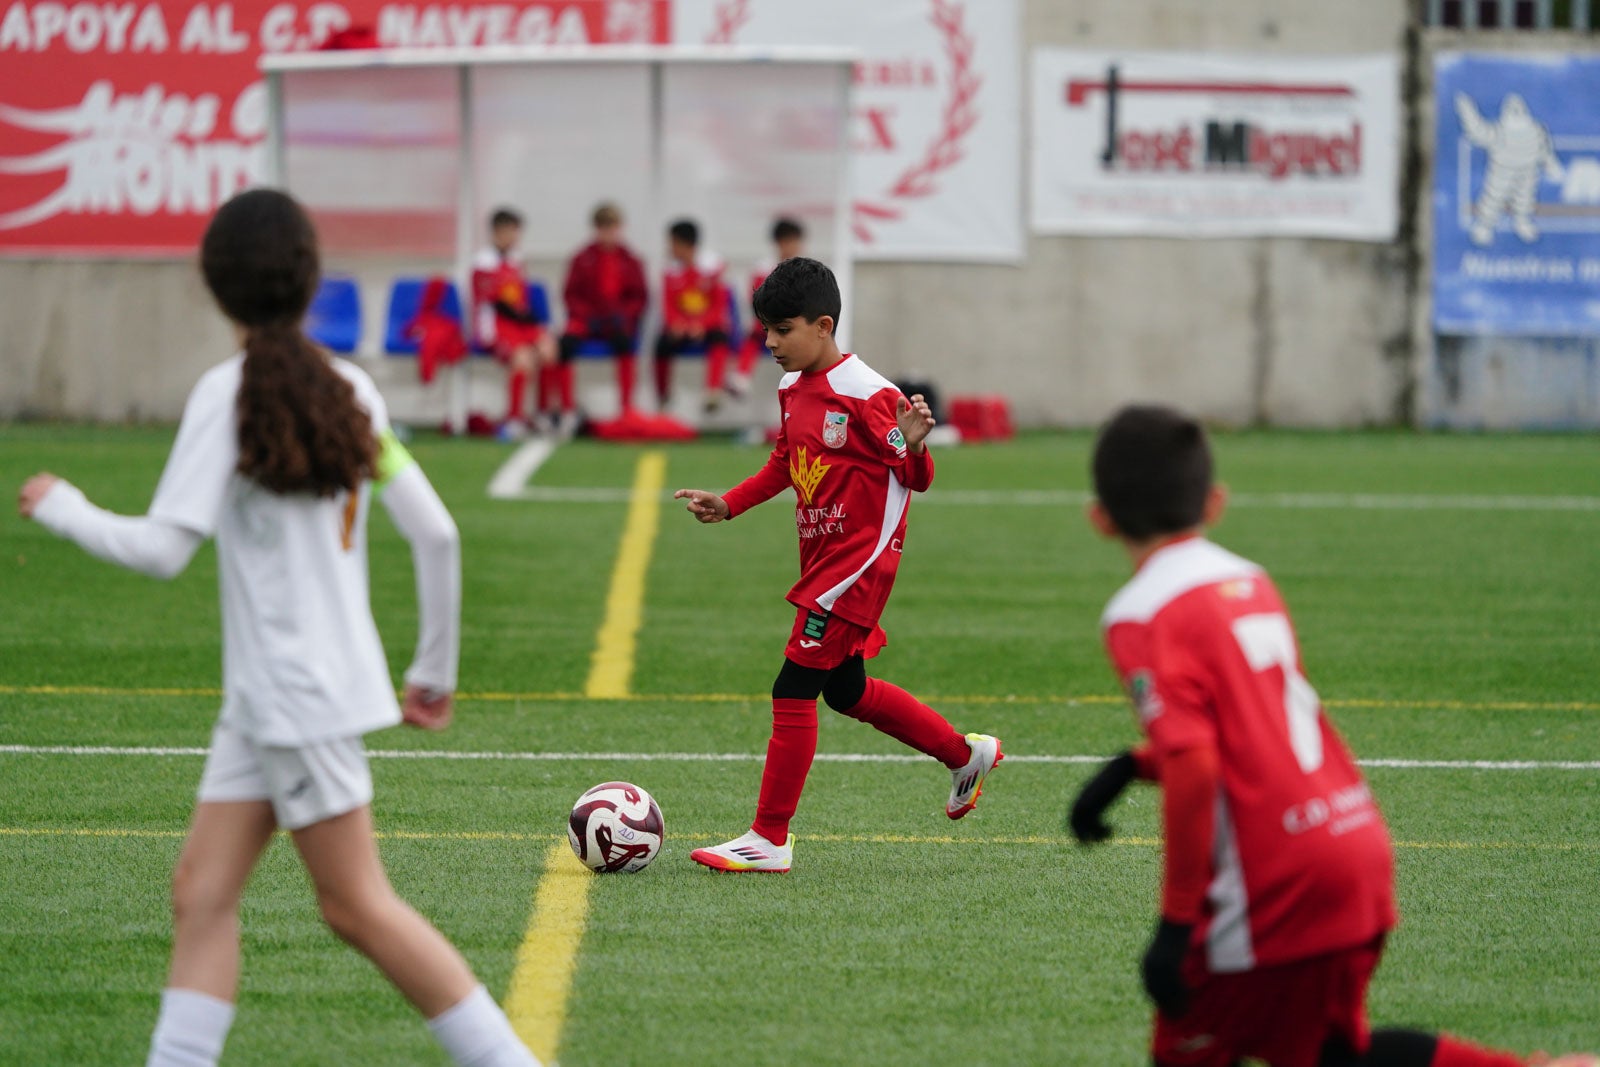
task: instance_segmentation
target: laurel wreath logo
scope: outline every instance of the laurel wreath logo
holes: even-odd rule
[[[974,39],[965,24],[965,4],[952,0],[930,0],[930,19],[940,34],[949,66],[948,77],[949,91],[942,110],[940,127],[918,160],[903,170],[878,198],[856,200],[852,206],[852,228],[856,239],[867,245],[875,240],[873,225],[902,218],[905,210],[892,202],[928,197],[938,191],[937,176],[966,158],[965,141],[981,114],[977,106],[984,79],[973,70]],[[707,45],[733,44],[750,17],[749,0],[725,0],[714,9],[714,24],[706,40]]]

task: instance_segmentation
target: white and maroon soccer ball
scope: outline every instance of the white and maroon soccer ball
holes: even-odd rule
[[[664,823],[658,804],[645,790],[629,782],[612,781],[593,786],[579,797],[569,816],[569,843],[580,861],[599,873],[637,872],[647,866],[660,851],[664,837]]]

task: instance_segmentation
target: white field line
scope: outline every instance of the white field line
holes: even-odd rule
[[[1230,507],[1273,510],[1480,511],[1600,512],[1600,496],[1574,496],[1336,493],[1236,493],[1229,496]],[[1091,494],[1079,490],[945,491],[935,488],[917,498],[928,505],[960,506],[1073,507],[1088,503]],[[626,503],[632,496],[627,488],[587,487],[521,487],[514,491],[490,496],[542,503]]]
[[[522,494],[531,478],[556,449],[557,444],[552,438],[536,437],[526,441],[505,461],[492,478],[487,489],[488,496],[495,499],[516,499]]]
[[[513,752],[425,750],[371,750],[367,754],[371,759],[568,762],[762,762],[764,753],[624,752]],[[1435,760],[1392,758],[1358,759],[1363,767],[1414,770],[1530,771],[1535,770],[1600,771],[1600,761],[1481,760]],[[204,747],[145,747],[42,745],[0,745],[0,755],[49,755],[147,757],[202,757],[210,751]],[[839,753],[817,753],[816,763],[925,763],[929,757],[913,754]],[[1007,764],[1098,764],[1110,757],[1103,755],[1006,754]]]

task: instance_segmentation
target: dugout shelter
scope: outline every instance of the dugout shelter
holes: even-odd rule
[[[642,328],[640,358],[647,358],[659,319],[659,287],[668,221],[685,215],[699,221],[704,243],[728,261],[727,280],[743,306],[751,268],[770,254],[769,230],[778,215],[795,215],[807,226],[808,253],[834,268],[844,296],[843,341],[852,322],[849,149],[854,54],[839,49],[635,46],[575,48],[373,49],[264,56],[268,103],[267,174],[308,206],[319,229],[326,271],[358,278],[364,311],[358,356],[382,355],[387,286],[398,275],[446,274],[466,296],[473,255],[487,243],[487,217],[497,206],[511,206],[525,217],[522,249],[533,275],[547,285],[555,330],[563,323],[560,289],[568,256],[589,240],[591,211],[599,201],[615,201],[625,213],[628,242],[644,261],[653,297]],[[409,387],[416,375],[375,359],[371,365],[403,416],[445,415],[460,427],[468,404],[478,402],[465,368],[447,376],[446,405]],[[496,411],[501,403],[485,390],[482,405]]]

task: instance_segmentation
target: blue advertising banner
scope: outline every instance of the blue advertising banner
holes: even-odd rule
[[[1434,64],[1437,113],[1434,200],[1434,327],[1441,334],[1600,335],[1600,55],[1441,53]]]

